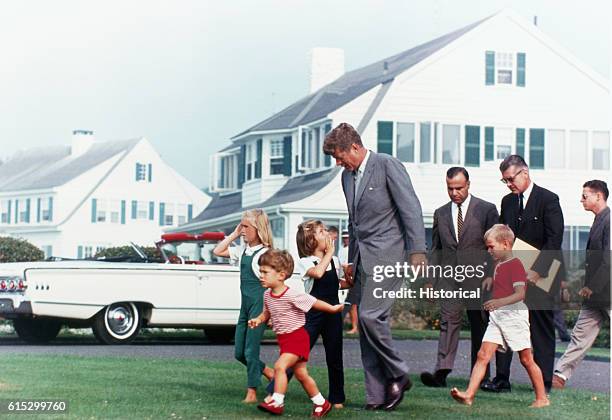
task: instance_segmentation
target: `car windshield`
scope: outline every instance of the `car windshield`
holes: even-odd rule
[[[212,253],[217,243],[197,242],[173,242],[162,245],[162,249],[167,258],[172,261],[173,257],[179,257],[186,263],[222,264],[228,264],[228,259],[216,256]]]

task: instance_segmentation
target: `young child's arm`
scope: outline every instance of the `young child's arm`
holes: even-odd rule
[[[252,329],[256,328],[263,323],[265,323],[269,320],[270,316],[269,312],[265,307],[263,311],[258,317],[249,320],[248,322],[248,326]]]
[[[230,258],[229,248],[230,244],[240,236],[240,222],[231,234],[225,238],[213,249],[213,254],[220,257]]]
[[[306,271],[305,275],[312,278],[316,280],[320,279],[323,276],[333,257],[334,249],[332,240],[328,237],[326,240],[326,245],[325,254],[322,259],[320,263],[311,268]]]
[[[514,293],[506,297],[497,299],[492,299],[484,303],[483,308],[488,311],[492,311],[497,309],[503,306],[510,305],[518,302],[524,300],[525,294],[525,285],[514,285]]]
[[[343,304],[331,305],[323,301],[317,299],[315,303],[312,306],[313,309],[324,312],[333,313],[339,313],[343,311],[344,305]]]

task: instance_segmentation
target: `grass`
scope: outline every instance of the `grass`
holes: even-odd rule
[[[238,363],[185,360],[49,356],[5,355],[0,372],[0,393],[2,399],[68,399],[69,410],[67,415],[38,415],[40,419],[61,418],[87,419],[128,418],[200,419],[217,418],[229,419],[270,418],[267,414],[258,412],[254,406],[240,403],[244,395],[245,370]],[[604,394],[570,389],[551,394],[552,407],[536,410],[527,408],[534,395],[527,386],[515,385],[511,394],[479,394],[473,407],[465,407],[456,403],[449,397],[447,389],[430,389],[417,384],[409,393],[397,411],[389,413],[363,412],[360,407],[364,404],[363,372],[358,369],[346,369],[347,406],[344,410],[332,412],[329,418],[379,418],[464,419],[519,418],[549,419],[592,418],[610,418],[610,397]],[[285,417],[308,418],[311,404],[298,383],[293,381],[287,395]],[[324,390],[327,386],[325,368],[310,368],[311,374]],[[452,379],[449,385],[465,387],[466,380]]]

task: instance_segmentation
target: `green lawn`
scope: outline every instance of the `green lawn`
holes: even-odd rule
[[[90,419],[123,418],[137,419],[144,418],[188,419],[229,418],[271,418],[251,405],[243,405],[240,401],[244,395],[245,370],[237,363],[223,363],[188,360],[71,357],[61,356],[30,356],[4,355],[0,371],[0,399],[66,399],[69,404],[68,416],[39,415],[40,419],[61,418],[86,418]],[[579,417],[585,419],[610,417],[610,398],[603,394],[569,389],[551,394],[552,407],[537,410],[526,408],[534,396],[527,386],[515,386],[511,394],[479,394],[473,407],[460,406],[451,399],[447,389],[428,389],[417,383],[397,411],[390,413],[375,413],[360,411],[364,403],[363,374],[359,369],[347,369],[346,376],[348,405],[345,410],[332,412],[330,418],[387,418],[484,419],[502,418],[567,419]],[[304,418],[309,416],[311,405],[298,383],[292,382],[286,401],[285,417]],[[322,368],[312,368],[311,372],[322,388],[326,388],[326,371]],[[465,380],[452,379],[449,384],[465,387]],[[13,416],[17,418],[35,418],[35,416]]]

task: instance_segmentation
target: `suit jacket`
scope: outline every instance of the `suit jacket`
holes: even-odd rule
[[[585,286],[590,288],[593,292],[592,296],[584,301],[584,305],[588,307],[608,309],[610,306],[610,233],[610,208],[608,207],[596,216],[590,231],[586,249],[585,272]]]
[[[434,214],[432,234],[432,247],[429,259],[430,264],[443,266],[452,265],[476,266],[487,263],[485,274],[490,274],[489,267],[491,267],[484,239],[485,232],[491,227],[498,222],[499,216],[495,205],[472,195],[464,217],[463,229],[459,238],[456,237],[454,222],[452,214],[452,201],[435,210]],[[483,276],[478,276],[459,284],[451,279],[444,284],[471,288],[479,287]]]
[[[353,172],[344,170],[342,174],[342,185],[347,204],[349,216],[349,262],[356,264],[360,262],[368,275],[372,275],[374,265],[394,265],[398,262],[402,263],[407,261],[411,253],[426,252],[425,235],[421,206],[411,183],[410,178],[403,164],[395,158],[388,155],[371,152],[359,185],[359,190],[355,192],[355,182]]]
[[[516,237],[538,249],[547,252],[541,252],[531,269],[535,271],[542,277],[547,277],[553,258],[563,262],[561,247],[563,238],[564,224],[563,214],[559,202],[558,196],[551,191],[534,184],[532,191],[522,214],[519,218],[519,198],[517,194],[511,193],[503,197],[501,207],[500,222],[509,226],[513,231]],[[526,303],[535,309],[543,309],[542,304],[547,306],[559,296],[560,279],[564,276],[563,266],[559,271],[548,294],[538,287],[529,286],[526,295]]]

